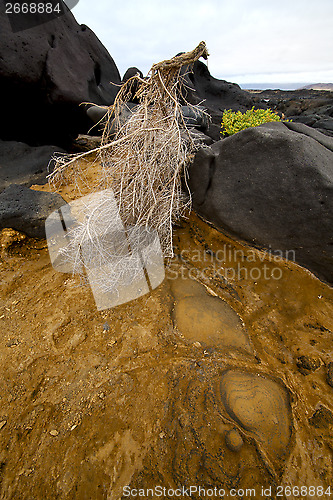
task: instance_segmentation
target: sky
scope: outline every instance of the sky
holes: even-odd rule
[[[111,54],[122,77],[128,67],[135,66],[146,75],[153,64],[172,57],[180,52],[192,50],[201,40],[205,41],[209,52],[208,69],[214,77],[241,84],[248,83],[333,83],[333,0],[143,0],[79,0],[72,11],[78,22],[90,26]]]

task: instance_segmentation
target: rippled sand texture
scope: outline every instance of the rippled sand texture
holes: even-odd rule
[[[236,488],[257,488],[281,485],[328,486],[332,481],[333,418],[332,381],[329,376],[332,358],[332,289],[292,262],[274,261],[263,254],[223,236],[192,214],[189,220],[175,230],[175,259],[167,264],[167,279],[150,294],[102,313],[96,310],[90,289],[77,287],[76,279],[52,270],[45,244],[19,239],[10,247],[12,235],[3,233],[4,244],[0,266],[1,291],[0,318],[0,493],[0,499],[124,499],[123,487],[142,488],[189,486]],[[244,268],[240,275],[231,271]]]

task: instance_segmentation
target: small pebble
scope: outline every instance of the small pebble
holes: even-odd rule
[[[333,386],[333,362],[331,362],[328,364],[327,377],[327,382],[332,388]]]
[[[0,424],[0,430],[6,425],[7,421],[5,420],[3,421],[1,421]]]
[[[311,357],[306,355],[302,355],[296,359],[296,363],[297,367],[300,372],[301,373],[306,376],[312,372],[315,372],[321,365],[322,364],[320,359],[318,358]]]
[[[19,345],[20,342],[16,339],[12,339],[8,341],[6,345],[8,347],[13,347]]]
[[[321,406],[317,409],[309,420],[310,425],[311,425],[317,428],[324,428],[329,429],[329,427],[333,425],[333,415],[332,411],[325,407],[321,405],[319,405]]]
[[[51,430],[50,433],[50,435],[55,436],[56,436],[60,433],[56,430]]]
[[[228,448],[232,451],[237,452],[241,449],[243,445],[243,441],[242,437],[237,429],[232,429],[226,433],[225,437],[225,441]]]
[[[108,331],[110,330],[110,326],[109,326],[108,322],[105,322],[103,326],[103,331]]]

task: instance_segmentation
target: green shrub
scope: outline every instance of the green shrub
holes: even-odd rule
[[[222,117],[221,128],[221,134],[230,136],[240,131],[250,127],[255,127],[263,123],[277,121],[281,121],[279,115],[270,109],[256,109],[252,108],[244,113],[239,112],[234,112],[231,110],[225,110]]]

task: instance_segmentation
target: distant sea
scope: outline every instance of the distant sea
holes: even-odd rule
[[[271,90],[279,89],[282,90],[293,90],[298,89],[305,86],[306,85],[311,84],[311,82],[303,82],[299,83],[242,83],[238,85],[243,89],[262,90],[272,89]]]

